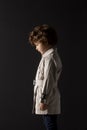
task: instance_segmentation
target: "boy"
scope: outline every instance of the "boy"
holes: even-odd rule
[[[34,82],[34,92],[33,111],[35,114],[42,115],[43,119],[45,125],[47,130],[57,130],[57,115],[61,113],[60,106],[60,93],[58,87],[58,82],[62,69],[62,64],[59,56],[57,50],[56,46],[58,38],[57,37],[56,31],[51,27],[49,25],[43,24],[44,25],[37,26],[34,28],[32,32],[30,32],[29,37],[29,41],[31,44],[31,45],[35,46],[37,51],[41,53],[41,60],[38,66],[37,72],[36,75]]]

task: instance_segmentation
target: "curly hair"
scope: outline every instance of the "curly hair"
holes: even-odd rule
[[[32,30],[29,34],[29,43],[30,41],[31,45],[35,45],[35,42],[39,41],[39,42],[43,43],[43,44],[47,42],[49,44],[53,46],[56,44],[57,44],[58,39],[57,34],[55,30],[56,29],[54,29],[50,26],[46,24],[42,24],[44,25],[41,25],[34,27],[33,32]]]

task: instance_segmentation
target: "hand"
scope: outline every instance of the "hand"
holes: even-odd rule
[[[48,108],[47,104],[41,103],[40,104],[40,110],[44,111],[45,110]]]

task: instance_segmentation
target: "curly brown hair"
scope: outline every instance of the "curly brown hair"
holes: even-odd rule
[[[29,34],[29,43],[30,41],[31,45],[35,45],[35,42],[39,41],[39,42],[43,43],[43,44],[47,42],[49,44],[53,46],[56,44],[57,44],[58,39],[57,34],[55,30],[56,29],[54,29],[50,26],[46,24],[42,24],[44,25],[41,25],[34,27],[33,32],[32,30]]]

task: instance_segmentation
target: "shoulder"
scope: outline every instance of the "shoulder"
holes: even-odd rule
[[[51,62],[53,58],[53,54],[50,54],[45,57],[44,58],[45,62]]]
[[[54,64],[53,58],[53,54],[49,54],[48,56],[44,57],[44,67],[49,68],[53,66]]]
[[[57,61],[59,57],[58,56],[57,49],[52,48],[46,52],[43,56],[43,59],[45,63],[50,63],[48,64],[52,63],[57,62]]]

